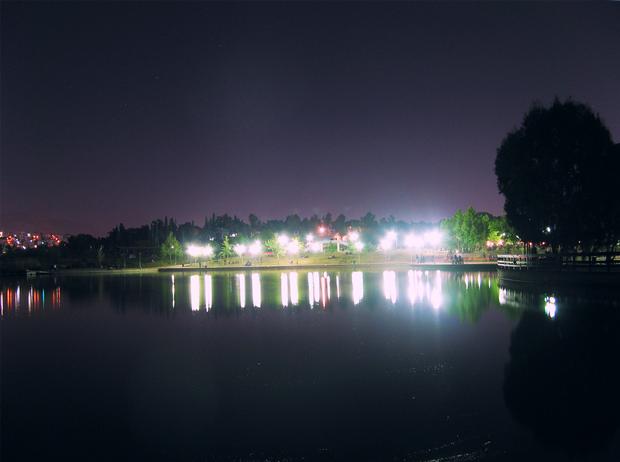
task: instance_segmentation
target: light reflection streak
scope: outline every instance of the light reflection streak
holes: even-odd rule
[[[281,277],[281,302],[283,307],[284,307],[288,306],[289,300],[288,281],[287,274],[282,272]]]
[[[7,287],[0,294],[0,317],[10,315],[12,312],[21,310],[21,298],[17,296],[21,293],[21,288],[18,284],[14,289]],[[26,294],[26,312],[29,314],[46,309],[46,304],[45,289],[39,289],[30,285]],[[60,307],[60,300],[61,290],[59,286],[51,290],[51,307],[54,311]]]
[[[329,275],[328,275],[325,271],[324,276],[326,280],[327,294],[327,300],[330,300],[331,298],[331,280]]]
[[[190,299],[191,311],[195,311],[199,310],[200,292],[200,284],[198,275],[191,275],[190,278]]]
[[[246,299],[245,288],[245,274],[237,274],[236,277],[238,286],[239,304],[241,308],[245,308]]]
[[[296,272],[290,272],[289,275],[290,297],[290,301],[292,305],[296,305],[299,303],[298,280],[298,276]]]
[[[319,273],[317,272],[313,272],[313,279],[314,295],[314,299],[316,303],[320,303],[320,288]]]
[[[175,279],[174,275],[171,275],[171,285],[172,303],[172,309],[176,308],[175,307]]]
[[[385,298],[390,301],[394,304],[396,301],[398,296],[397,291],[396,273],[393,271],[383,271],[383,286]]]
[[[352,297],[354,305],[358,305],[363,298],[364,294],[363,273],[358,271],[352,273]]]
[[[251,277],[252,299],[253,306],[257,308],[261,308],[261,292],[260,277],[259,273],[252,273]]]
[[[340,282],[339,275],[336,275],[336,286],[337,298],[339,301],[340,297]]]
[[[208,312],[211,309],[212,305],[212,276],[210,275],[205,275],[204,278],[204,287],[205,307]]]
[[[431,304],[435,310],[440,308],[442,304],[443,300],[442,290],[441,275],[439,271],[437,271],[436,274],[434,287],[433,287],[430,299]]]
[[[308,285],[308,297],[309,305],[312,307],[314,304],[314,282],[313,278],[312,273],[309,272],[307,275]]]
[[[499,290],[499,297],[498,297],[500,306],[501,305],[505,305],[507,302],[507,290],[504,288],[500,287]]]
[[[407,291],[408,295],[411,305],[413,305],[414,304],[417,297],[416,290],[415,274],[414,274],[413,270],[409,270],[408,273],[408,289]]]
[[[555,318],[557,310],[556,299],[554,296],[548,296],[546,297],[545,298],[545,305],[544,309],[546,314],[551,318]]]

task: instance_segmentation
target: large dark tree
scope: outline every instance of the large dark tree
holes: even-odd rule
[[[499,190],[505,197],[505,210],[509,221],[523,240],[535,242],[548,241],[554,249],[597,244],[609,244],[610,209],[616,187],[610,175],[617,163],[614,152],[610,133],[599,117],[586,105],[569,100],[563,102],[556,99],[550,107],[534,105],[525,116],[521,126],[507,135],[497,152],[495,167]]]

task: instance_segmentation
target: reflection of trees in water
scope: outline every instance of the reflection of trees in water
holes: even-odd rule
[[[612,306],[564,307],[553,320],[541,311],[525,311],[511,337],[510,360],[505,370],[504,393],[506,404],[516,421],[530,429],[538,441],[553,448],[576,454],[584,454],[604,447],[611,439],[619,424],[620,398],[620,376],[617,370],[620,339],[617,332],[620,325],[620,312]]]
[[[499,288],[497,278],[493,275],[489,273],[455,273],[450,275],[445,287],[446,297],[446,308],[449,313],[459,317],[462,321],[477,322],[487,310],[498,306],[498,300]],[[514,315],[514,310],[508,309],[507,312]]]

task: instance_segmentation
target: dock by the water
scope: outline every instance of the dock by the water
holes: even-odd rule
[[[513,282],[551,284],[607,285],[620,285],[620,252],[593,252],[589,253],[573,253],[533,255],[498,255],[497,260],[498,273],[501,279]]]

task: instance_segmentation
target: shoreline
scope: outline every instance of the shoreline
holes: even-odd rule
[[[157,270],[161,273],[196,272],[255,271],[276,270],[288,270],[293,269],[308,270],[325,268],[334,269],[349,269],[353,270],[362,269],[368,270],[385,268],[406,269],[453,271],[494,271],[498,268],[495,262],[470,262],[462,264],[440,263],[414,263],[414,264],[403,262],[373,262],[371,263],[311,263],[289,264],[263,265],[254,265],[250,266],[240,265],[219,266],[205,267],[200,268],[196,267],[162,267]]]
[[[467,262],[463,264],[439,263],[413,263],[398,261],[386,261],[382,262],[373,262],[353,263],[341,262],[329,263],[325,262],[315,263],[293,263],[261,264],[248,266],[236,264],[229,265],[205,266],[200,267],[192,265],[162,266],[143,268],[108,269],[94,268],[59,269],[54,271],[29,271],[0,273],[0,278],[9,277],[69,276],[90,275],[133,275],[171,273],[239,272],[297,270],[317,270],[321,269],[332,270],[336,269],[353,270],[375,270],[389,268],[400,270],[406,269],[425,270],[435,270],[455,272],[478,271],[496,271],[497,267],[496,262]]]

